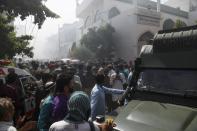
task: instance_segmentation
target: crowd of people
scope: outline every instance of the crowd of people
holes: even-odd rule
[[[1,81],[1,90],[4,89],[7,93],[0,93],[0,129],[4,122],[8,122],[7,127],[2,128],[6,131],[13,131],[9,128],[14,128],[13,126],[21,130],[26,129],[26,131],[31,130],[48,131],[74,131],[78,130],[83,131],[107,131],[113,129],[113,123],[109,124],[97,124],[93,121],[97,121],[97,116],[104,116],[114,110],[119,106],[119,100],[121,96],[124,92],[132,76],[132,63],[128,64],[125,62],[119,61],[117,62],[111,62],[88,64],[81,63],[79,64],[66,63],[66,64],[54,62],[50,63],[44,63],[40,64],[37,62],[31,62],[27,70],[33,74],[38,80],[42,82],[43,86],[36,89],[35,97],[36,101],[35,113],[34,117],[31,122],[25,122],[21,120],[21,112],[19,113],[18,109],[20,109],[22,105],[20,103],[22,97],[20,94],[20,90],[17,83],[17,76],[12,69],[6,79],[6,87]],[[5,120],[5,111],[9,114],[10,118]],[[14,125],[12,126],[11,124],[14,120]],[[25,68],[20,65],[20,68]],[[11,110],[7,110],[8,107]]]

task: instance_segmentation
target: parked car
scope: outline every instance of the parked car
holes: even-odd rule
[[[8,69],[14,69],[16,74],[18,75],[20,82],[20,86],[22,91],[21,91],[22,93],[20,97],[21,99],[21,103],[24,103],[24,109],[22,109],[29,118],[29,120],[32,116],[35,108],[35,95],[36,89],[40,87],[41,85],[41,83],[37,81],[35,77],[33,76],[28,72],[22,69],[17,68],[9,66],[0,66],[0,80],[1,78],[4,82],[5,84],[6,80],[6,76],[8,75]]]

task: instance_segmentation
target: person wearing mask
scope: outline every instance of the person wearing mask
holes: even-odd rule
[[[105,116],[105,94],[110,94],[114,95],[112,94],[120,95],[124,93],[126,91],[122,90],[108,88],[103,86],[105,78],[106,77],[102,74],[97,74],[96,79],[96,83],[91,92],[91,118],[93,121],[96,120],[96,116],[101,115]]]
[[[52,118],[52,122],[56,122],[61,120],[66,116],[67,112],[67,103],[71,93],[73,92],[73,85],[74,81],[73,79],[73,75],[67,74],[68,75],[62,74],[60,75],[59,75],[56,81],[56,85],[54,97],[53,102],[53,107]]]
[[[51,125],[49,131],[98,131],[100,130],[99,127],[91,122],[88,122],[88,120],[90,116],[91,111],[90,105],[90,101],[88,95],[83,92],[79,91],[75,91],[71,96],[68,102],[68,113],[66,117],[62,120]]]

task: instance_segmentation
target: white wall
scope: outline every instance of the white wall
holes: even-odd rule
[[[148,31],[149,31],[154,34],[155,33],[161,28],[153,26],[145,25],[141,25],[137,24],[137,15],[133,13],[136,10],[132,9],[118,16],[113,18],[110,23],[111,23],[112,26],[115,27],[116,32],[114,36],[114,37],[116,44],[118,50],[117,51],[119,55],[119,57],[121,57],[129,61],[130,60],[134,60],[137,56],[137,50],[138,46],[137,45],[139,37],[144,33]]]
[[[189,0],[168,0],[165,4],[167,5],[175,8],[180,7],[180,9],[185,11],[189,11]]]
[[[197,23],[196,24],[197,20],[197,11],[193,11],[195,12],[190,12],[189,15],[190,20],[189,18],[189,24],[192,25],[196,25]]]

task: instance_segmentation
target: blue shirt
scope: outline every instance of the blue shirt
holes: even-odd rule
[[[119,95],[124,93],[126,91],[122,90],[115,89],[104,87],[105,86],[101,86],[97,84],[93,87],[93,88],[91,92],[91,117],[93,121],[96,119],[96,116],[101,115],[103,115],[104,117],[105,113],[105,94],[115,94]]]

